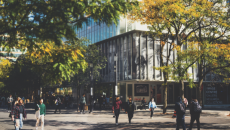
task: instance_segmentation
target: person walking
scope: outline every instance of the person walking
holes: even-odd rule
[[[146,104],[146,100],[143,96],[142,103],[142,110],[144,108],[146,110],[145,106]]]
[[[12,121],[16,120],[15,121],[15,130],[17,130],[22,129],[23,125],[23,116],[25,120],[26,118],[26,111],[23,105],[21,104],[23,104],[23,100],[21,98],[18,103],[14,109],[11,113],[12,117]]]
[[[117,95],[116,100],[113,104],[112,111],[113,109],[113,113],[115,113],[116,120],[114,121],[116,121],[116,125],[118,125],[118,119],[120,112],[120,108],[122,104],[122,100],[121,102],[119,95],[118,97]]]
[[[108,109],[109,105],[110,99],[108,95],[107,94],[106,101],[106,106]]]
[[[134,106],[135,108],[134,102],[133,102],[131,97],[129,97],[129,99],[127,103],[126,110],[125,108],[126,112],[127,114],[128,112],[128,116],[129,124],[131,124],[131,119],[133,118],[134,110]]]
[[[38,129],[39,122],[41,119],[41,130],[44,130],[44,120],[46,113],[46,106],[43,102],[43,99],[40,99],[40,104],[37,104],[35,108],[35,111],[40,111],[38,113],[40,114],[36,116],[36,120],[37,119],[35,127],[36,127],[36,130]]]
[[[80,109],[81,107],[80,112],[82,115],[82,110],[85,115],[84,109],[85,105],[86,105],[85,94],[83,94],[80,100]]]
[[[98,100],[100,109],[101,110],[102,110],[103,98],[101,94]]]
[[[59,109],[59,114],[61,114],[61,108],[60,107],[62,103],[60,97],[57,97],[55,101],[56,109],[55,107],[55,112],[54,112],[56,115],[57,109]]]
[[[177,101],[175,104],[175,110],[177,115],[176,120],[176,130],[179,130],[180,125],[182,125],[183,129],[184,130],[186,130],[185,122],[184,118],[185,120],[185,112],[186,110],[185,105],[182,101],[181,97],[178,97],[176,101]]]
[[[69,97],[67,94],[64,99],[65,103],[65,108],[67,108],[68,107]]]
[[[156,104],[154,100],[154,98],[151,98],[150,102],[149,103],[149,109],[151,113],[150,116],[151,120],[153,117],[153,113],[155,108],[157,108]]]
[[[3,104],[1,104],[4,108],[5,104],[5,97],[3,95],[1,98],[1,103]]]
[[[200,113],[202,112],[202,108],[198,102],[198,101],[194,95],[192,98],[192,102],[190,104],[190,113],[191,115],[190,126],[188,130],[192,130],[193,124],[196,119],[197,125],[197,130],[200,130]]]
[[[12,109],[12,107],[13,99],[11,93],[10,95],[7,99],[8,105],[8,111],[9,113]]]
[[[105,109],[106,99],[104,94],[103,99],[103,109]]]

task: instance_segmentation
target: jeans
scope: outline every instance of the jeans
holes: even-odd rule
[[[195,120],[196,120],[197,124],[197,130],[200,130],[200,120],[199,122],[200,117],[200,113],[194,113],[196,114],[191,114],[191,118],[190,125],[189,129],[192,130],[192,127]]]
[[[129,111],[131,112],[128,112],[129,123],[131,123],[131,119],[133,118],[133,111]]]
[[[150,117],[153,117],[154,109],[155,108],[149,108],[151,109],[151,113]]]
[[[80,103],[81,108],[80,112],[82,112],[83,111],[84,113],[84,108],[85,104],[84,103]]]
[[[179,130],[180,125],[182,125],[183,129],[184,130],[186,130],[185,121],[184,119],[185,117],[184,113],[183,115],[177,114],[177,117],[176,122],[177,122],[176,126],[176,130]]]
[[[12,110],[12,103],[8,103],[8,110]]]
[[[145,106],[146,104],[147,103],[142,103],[142,110],[144,108],[146,110]]]
[[[118,118],[120,113],[120,109],[115,109],[114,113],[115,112],[116,119],[116,123],[118,123]]]
[[[20,118],[19,119],[15,119],[15,130],[17,130],[22,129],[23,125],[23,114],[20,114]]]
[[[40,119],[41,121],[41,130],[44,130],[44,115],[40,115],[40,118],[37,118],[36,127],[37,128],[39,124]]]
[[[54,113],[58,112],[57,111],[57,109],[59,109],[59,113],[61,113],[60,105],[61,106],[59,103],[57,106],[56,104],[56,108]]]

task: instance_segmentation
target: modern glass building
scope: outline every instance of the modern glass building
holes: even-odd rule
[[[91,44],[96,44],[101,51],[101,55],[107,57],[107,63],[104,69],[100,70],[100,74],[102,78],[99,84],[95,84],[94,95],[98,96],[103,93],[110,96],[114,94],[111,90],[114,92],[115,80],[115,75],[117,76],[118,86],[118,95],[122,96],[122,101],[127,101],[128,97],[131,96],[135,102],[140,101],[144,96],[147,101],[152,97],[155,98],[156,104],[162,104],[164,99],[163,76],[162,71],[153,69],[153,66],[160,67],[160,57],[159,53],[161,49],[159,39],[154,38],[146,33],[148,30],[147,25],[142,25],[137,22],[132,22],[125,18],[121,17],[117,26],[114,24],[108,27],[105,23],[99,25],[89,18],[90,23],[88,25],[84,24],[82,29],[76,30],[78,37],[85,37],[91,41]],[[229,85],[222,84],[218,89],[218,85],[212,84],[212,80],[217,76],[213,74],[208,74],[205,79],[202,89],[202,97],[204,104],[208,106],[213,105],[220,105],[230,104],[230,96],[226,96],[230,93]],[[174,104],[176,97],[180,95],[180,89],[178,83],[170,79],[167,88],[168,86],[168,100],[167,98],[169,104]],[[190,101],[192,95],[197,95],[199,89],[195,88],[189,88],[187,82],[185,82],[185,97]],[[191,67],[188,71],[194,75],[190,78],[193,78],[196,83],[198,82],[198,67]],[[118,57],[117,62],[117,74],[115,74],[114,69],[115,63],[114,58],[115,54]],[[173,61],[176,59],[176,50],[171,52],[170,60]],[[169,45],[162,49],[164,50],[164,55],[167,56],[169,52]],[[209,93],[216,93],[216,95],[211,95],[211,98],[208,92],[210,86],[213,92]],[[186,49],[186,44],[181,48]],[[220,80],[216,82],[222,82]]]

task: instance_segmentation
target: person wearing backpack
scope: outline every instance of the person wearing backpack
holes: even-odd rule
[[[194,95],[192,98],[192,101],[190,105],[190,111],[191,117],[190,126],[188,130],[192,130],[192,127],[195,120],[196,120],[197,124],[197,129],[200,130],[200,119],[199,121],[200,117],[200,114],[202,110],[202,108],[198,102],[198,101]]]
[[[151,112],[150,118],[152,119],[153,113],[155,108],[157,108],[155,101],[154,103],[154,98],[151,98],[150,102],[149,103],[149,109]]]
[[[178,97],[176,101],[177,101],[175,104],[175,110],[177,115],[176,120],[176,130],[179,130],[180,125],[182,125],[183,129],[184,130],[186,130],[185,122],[184,118],[185,120],[185,114],[186,108],[185,110],[185,105],[182,101],[181,97]]]
[[[130,96],[126,106],[126,110],[125,108],[126,113],[128,113],[129,124],[131,124],[131,119],[133,118],[134,110],[134,105],[135,107],[133,100],[132,102],[132,98]]]

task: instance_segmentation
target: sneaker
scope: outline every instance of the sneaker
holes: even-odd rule
[[[38,127],[34,128],[37,130],[38,130]]]
[[[118,123],[115,124],[118,125]]]

